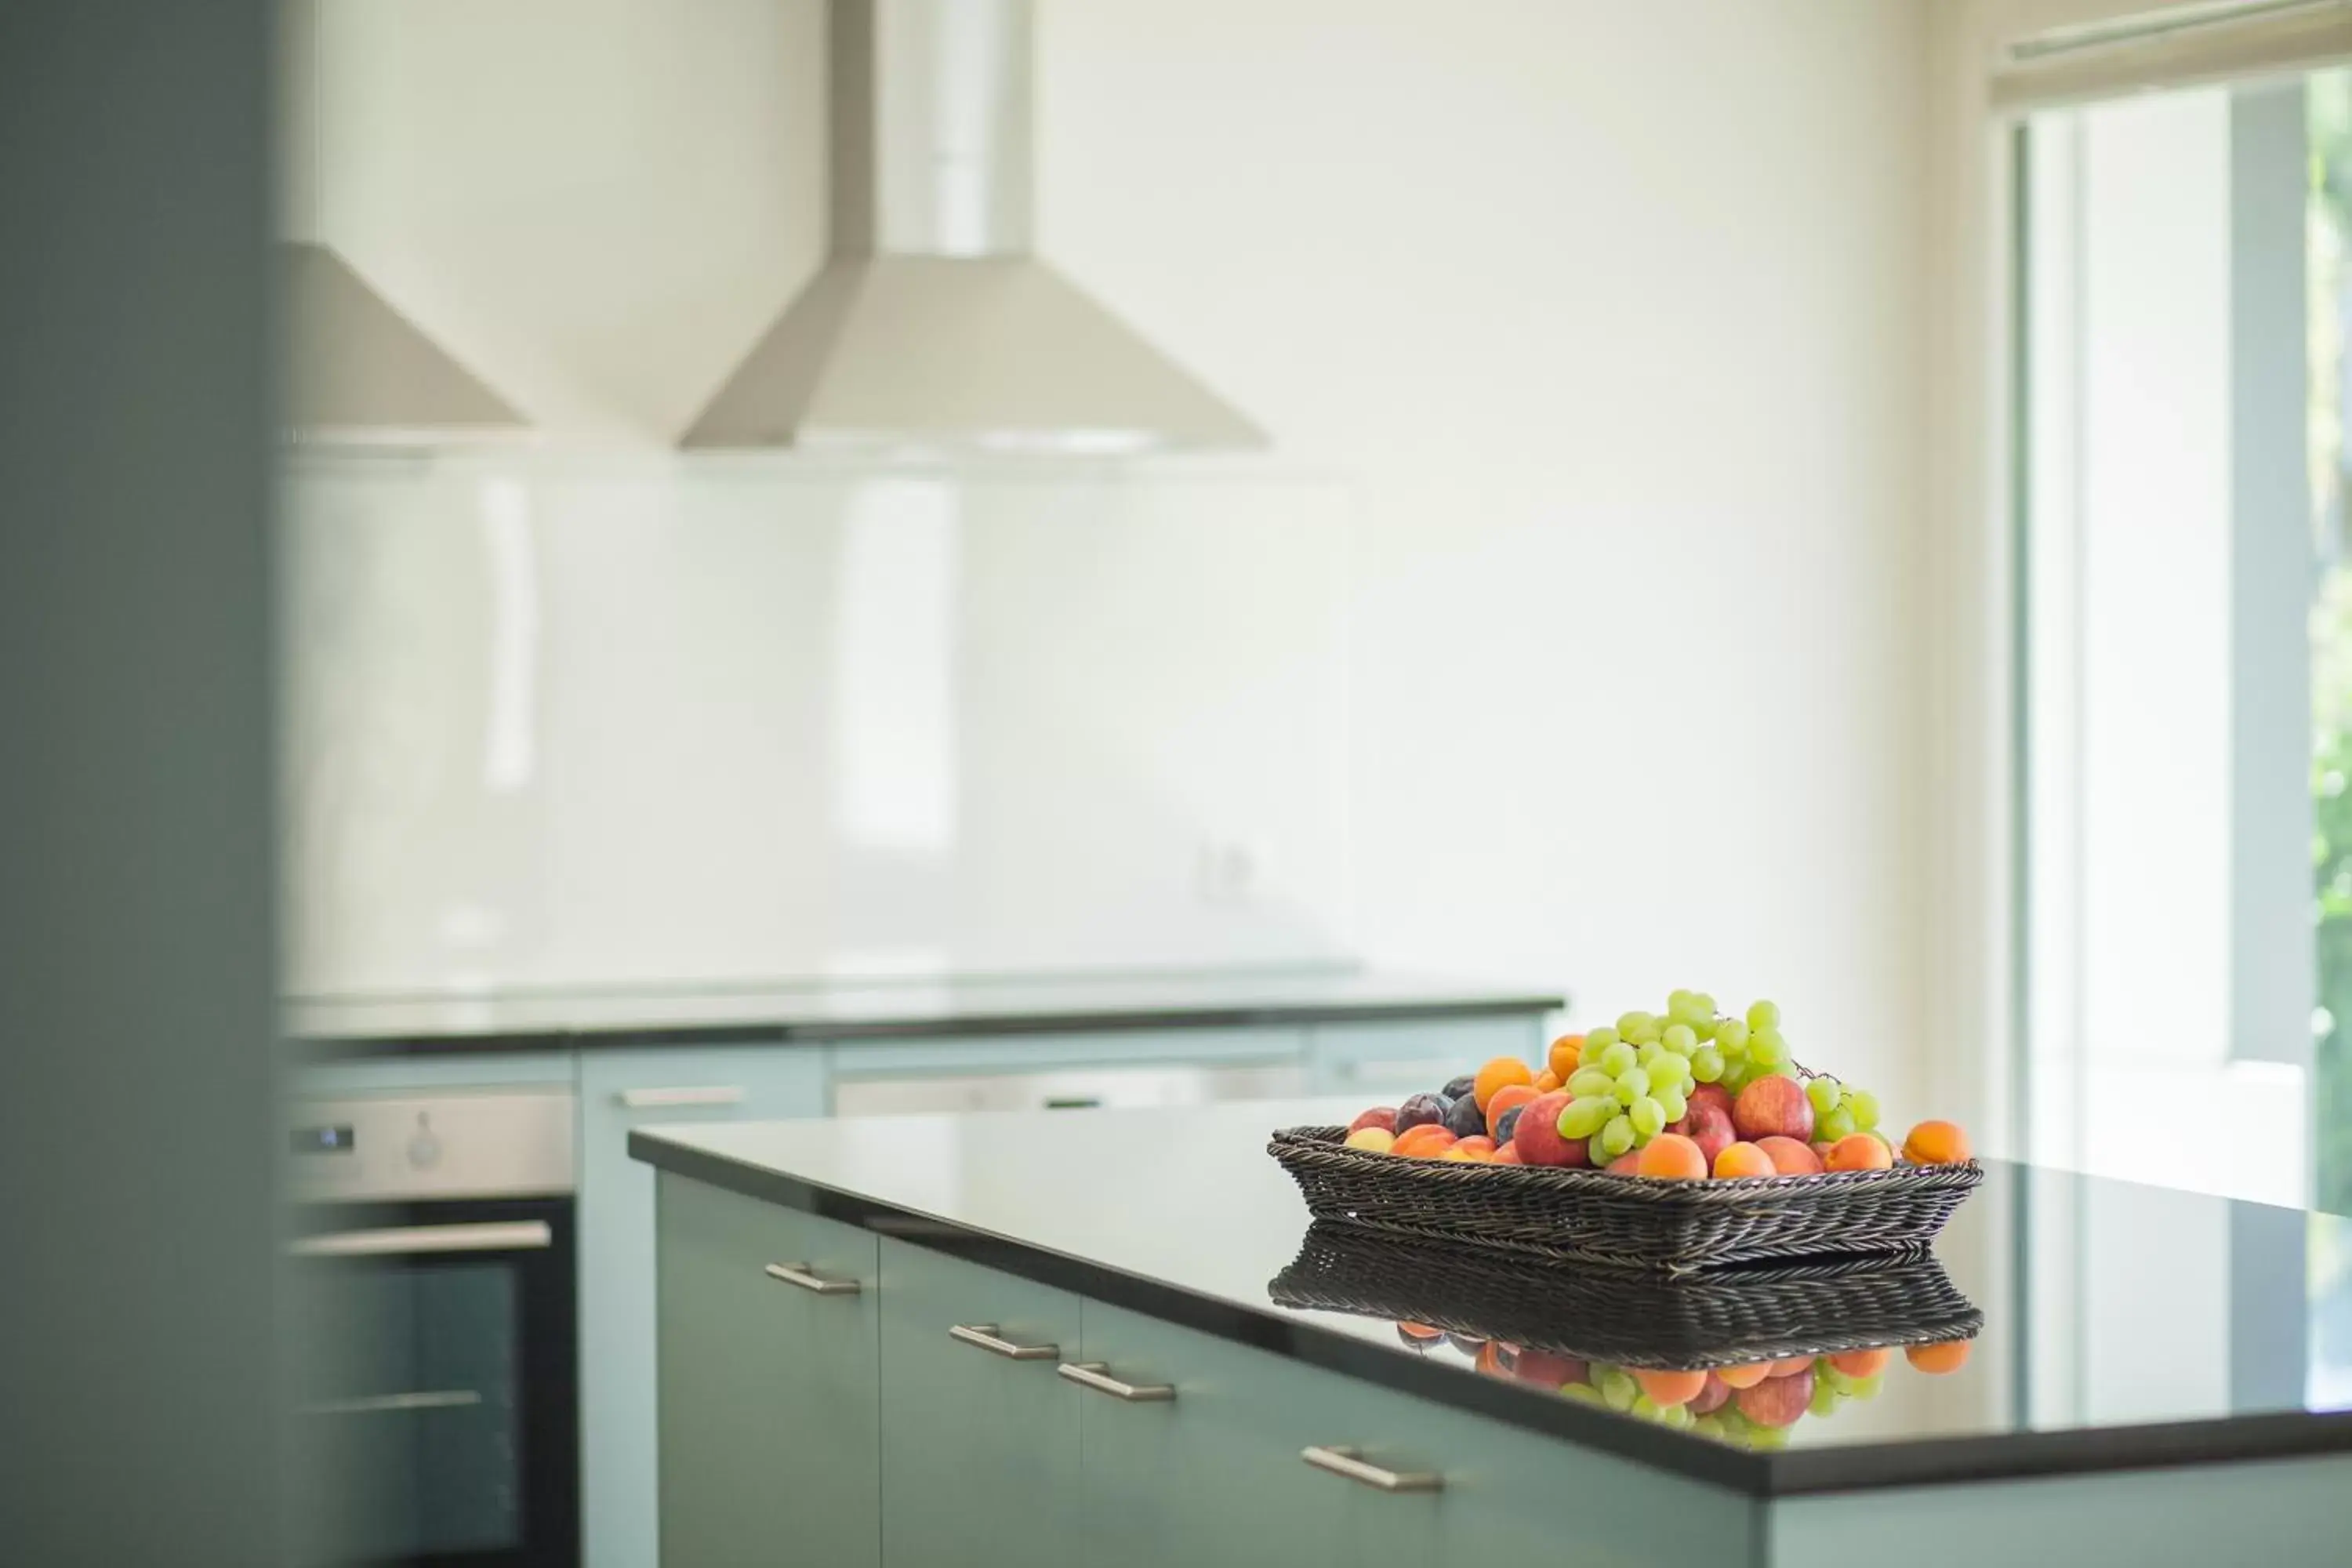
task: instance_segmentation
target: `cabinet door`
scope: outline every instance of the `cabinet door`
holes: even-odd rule
[[[663,1568],[733,1568],[822,1563],[827,1568],[878,1568],[880,1531],[878,1255],[876,1238],[865,1232],[664,1173],[658,1175],[659,1561]]]
[[[1080,1562],[1068,1553],[1077,1486],[1079,1411],[1055,1367],[1077,1354],[1079,1300],[1069,1294],[887,1237],[881,1244],[883,1560],[896,1568],[1041,1568]]]
[[[1335,1565],[1553,1562],[1607,1563],[1748,1563],[1754,1551],[1753,1511],[1744,1499],[1582,1447],[1088,1300],[1082,1306],[1085,1353],[1122,1384],[1165,1383],[1176,1392],[1167,1403],[1130,1405],[1088,1391],[1081,1414],[1083,1542],[1093,1560],[1147,1563],[1270,1562]]]
[[[1080,1408],[1081,1476],[1080,1547],[1085,1561],[1159,1565],[1239,1563],[1368,1565],[1470,1561],[1405,1546],[1397,1533],[1399,1515],[1427,1511],[1427,1499],[1374,1497],[1307,1467],[1298,1456],[1319,1434],[1356,1428],[1346,1409],[1359,1395],[1339,1379],[1328,1385],[1268,1378],[1285,1369],[1277,1358],[1090,1300],[1082,1305],[1085,1364],[1117,1384],[1147,1392],[1159,1385],[1172,1389],[1172,1398],[1132,1401],[1091,1387],[1073,1386]],[[1373,1510],[1374,1500],[1402,1506]]]
[[[1410,1094],[1434,1090],[1453,1077],[1475,1071],[1485,1061],[1502,1055],[1538,1062],[1548,1043],[1545,1014],[1527,1014],[1498,1016],[1318,1025],[1309,1029],[1307,1059],[1312,1093],[1363,1093],[1370,1103],[1391,1103]]]
[[[626,1136],[632,1126],[719,1120],[791,1118],[823,1114],[825,1090],[822,1058],[817,1050],[771,1045],[696,1049],[590,1050],[580,1059],[581,1162],[578,1217],[583,1556],[588,1568],[656,1568],[655,1172],[626,1156]]]

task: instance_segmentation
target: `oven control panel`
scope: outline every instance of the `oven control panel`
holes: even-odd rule
[[[546,1195],[573,1191],[575,1097],[565,1091],[484,1089],[293,1101],[289,1109],[286,1152],[289,1192],[298,1201],[393,1201]]]

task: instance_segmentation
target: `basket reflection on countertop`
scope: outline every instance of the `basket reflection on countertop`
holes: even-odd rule
[[[1424,1325],[1475,1341],[1496,1340],[1590,1361],[1645,1368],[1697,1369],[1971,1338],[1982,1329],[1984,1314],[1958,1289],[1931,1254],[1914,1253],[1739,1267],[1678,1278],[1625,1270],[1549,1264],[1318,1220],[1307,1229],[1297,1257],[1268,1286],[1270,1298],[1285,1309],[1324,1310]]]

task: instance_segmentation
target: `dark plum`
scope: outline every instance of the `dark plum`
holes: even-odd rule
[[[1439,1092],[1444,1099],[1451,1102],[1474,1094],[1475,1080],[1475,1073],[1463,1075],[1448,1082]]]
[[[1458,1138],[1484,1135],[1486,1131],[1485,1114],[1473,1096],[1465,1094],[1452,1102],[1445,1120],[1445,1127]]]
[[[1397,1109],[1393,1131],[1400,1135],[1414,1126],[1428,1124],[1445,1124],[1448,1109],[1447,1102],[1436,1095],[1420,1094],[1409,1098]]]
[[[1524,1107],[1515,1106],[1506,1110],[1498,1120],[1493,1136],[1498,1148],[1513,1142],[1517,1121]]]

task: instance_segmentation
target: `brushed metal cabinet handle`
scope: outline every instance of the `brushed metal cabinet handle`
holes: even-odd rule
[[[1301,1458],[1311,1466],[1389,1493],[1425,1493],[1442,1490],[1444,1483],[1442,1475],[1424,1472],[1400,1472],[1369,1463],[1360,1457],[1360,1450],[1351,1447],[1317,1447],[1303,1448]]]
[[[304,1405],[303,1414],[327,1415],[398,1413],[471,1407],[484,1404],[482,1394],[474,1390],[439,1390],[328,1400]]]
[[[614,1099],[619,1107],[629,1110],[735,1105],[745,1103],[749,1092],[743,1086],[679,1086],[624,1089],[615,1094]]]
[[[465,1252],[542,1249],[553,1246],[552,1227],[544,1221],[515,1221],[399,1226],[301,1237],[287,1243],[287,1251],[292,1256],[309,1258],[382,1257]]]
[[[791,1284],[822,1296],[856,1295],[861,1289],[861,1283],[856,1279],[828,1279],[813,1273],[804,1262],[770,1263],[764,1267],[764,1273],[770,1278]]]
[[[1023,1345],[1011,1342],[1000,1337],[1000,1326],[992,1323],[951,1325],[948,1331],[950,1338],[1005,1358],[1016,1361],[1053,1360],[1058,1358],[1058,1346],[1054,1344]]]
[[[1087,1388],[1131,1403],[1172,1401],[1176,1395],[1175,1387],[1168,1384],[1136,1384],[1123,1382],[1108,1375],[1107,1363],[1092,1362],[1078,1363],[1060,1363],[1055,1370],[1062,1378]]]

